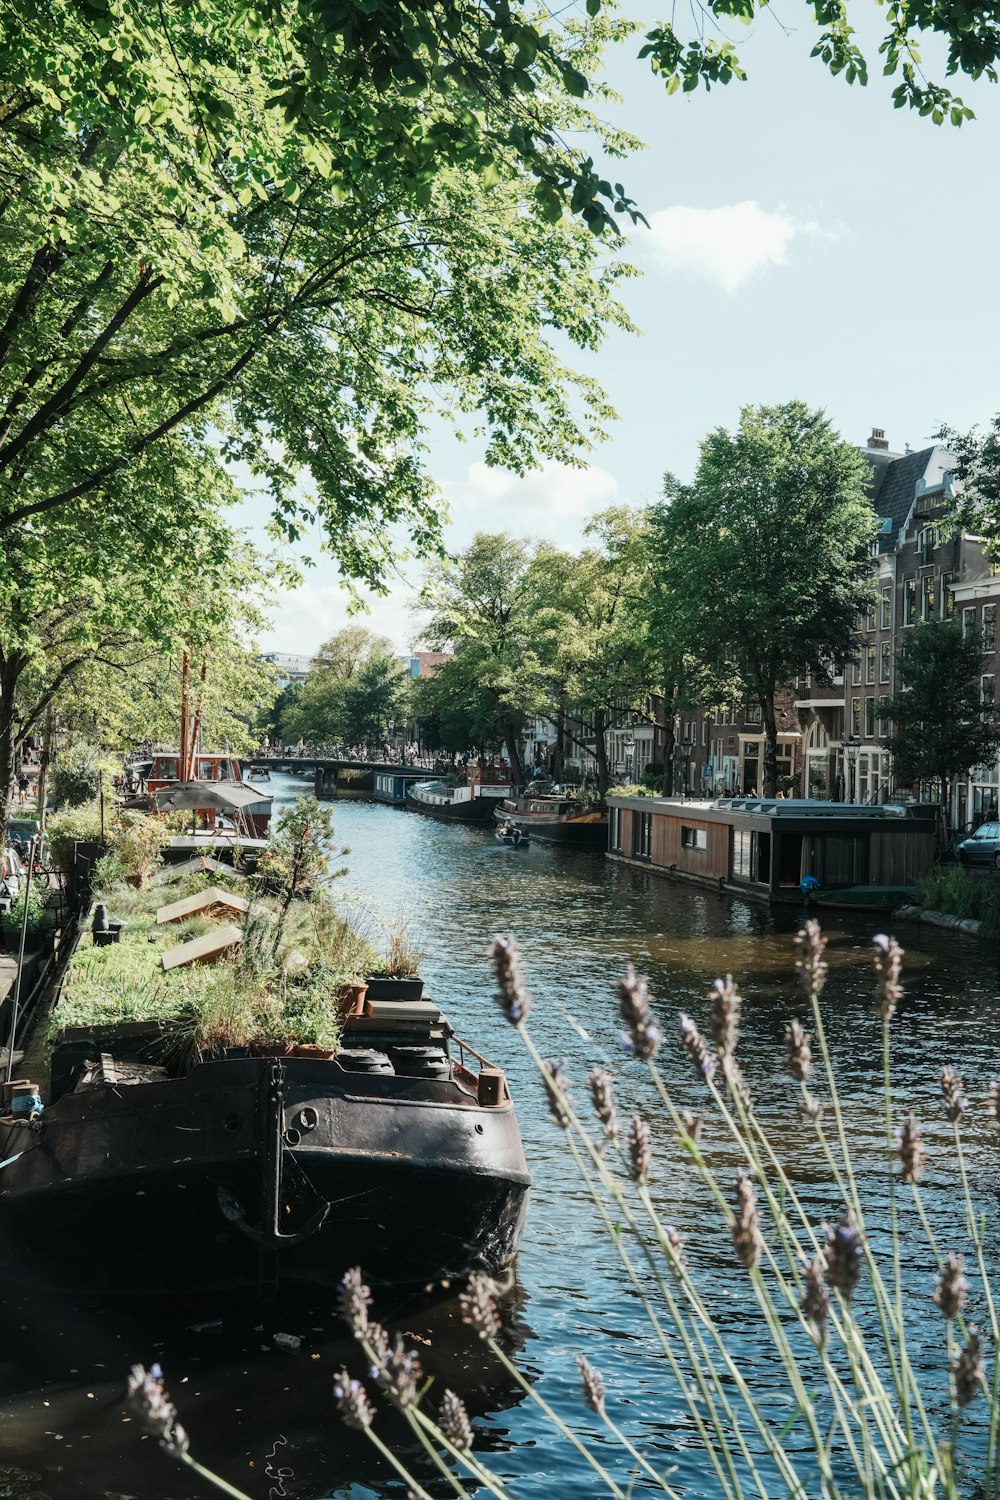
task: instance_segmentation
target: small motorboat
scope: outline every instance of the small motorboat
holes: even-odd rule
[[[504,823],[499,825],[495,831],[495,836],[498,841],[509,847],[528,847],[530,843],[530,834],[514,824]]]

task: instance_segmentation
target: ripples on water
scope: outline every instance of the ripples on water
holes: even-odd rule
[[[336,894],[374,926],[408,918],[425,952],[424,980],[459,1032],[507,1070],[536,1184],[515,1287],[508,1300],[508,1337],[521,1371],[626,1484],[629,1473],[582,1406],[574,1357],[582,1351],[605,1373],[611,1413],[658,1467],[675,1466],[674,1484],[694,1495],[718,1494],[696,1434],[659,1356],[649,1324],[547,1115],[533,1069],[493,1001],[487,947],[495,931],[518,937],[536,1004],[530,1028],[542,1052],[565,1057],[582,1106],[587,1071],[598,1062],[615,1071],[623,1116],[640,1109],[652,1122],[657,1166],[654,1195],[664,1219],[679,1226],[741,1365],[780,1422],[794,1411],[777,1358],[751,1312],[749,1287],[714,1226],[715,1211],[675,1146],[642,1066],[623,1056],[612,985],[629,960],[648,977],[667,1039],[660,1061],[677,1102],[698,1110],[704,1092],[675,1041],[675,1014],[683,1008],[704,1022],[711,978],[732,971],[745,994],[740,1056],[763,1118],[815,1218],[836,1216],[840,1207],[812,1135],[797,1118],[795,1086],[782,1070],[784,1022],[802,1009],[792,967],[797,912],[777,912],[543,844],[515,850],[495,844],[491,832],[445,825],[393,808],[343,799],[334,806],[336,836],[352,850]],[[292,1469],[285,1490],[294,1495],[403,1493],[334,1419],[329,1402],[330,1374],[345,1351],[329,1307],[304,1308],[294,1331],[307,1334],[301,1355],[262,1349],[289,1317],[227,1310],[224,1330],[192,1334],[172,1320],[153,1330],[98,1322],[90,1309],[43,1319],[34,1303],[7,1308],[12,1365],[1,1373],[8,1398],[0,1413],[0,1460],[38,1478],[0,1480],[0,1494],[194,1496],[201,1492],[122,1420],[117,1390],[128,1359],[159,1357],[198,1454],[255,1495],[268,1496],[265,1454],[284,1436],[270,1467]],[[996,1248],[997,1150],[979,1107],[988,1082],[999,1069],[996,1043],[997,963],[989,945],[910,926],[898,933],[906,949],[907,996],[894,1027],[894,1074],[900,1108],[915,1108],[928,1136],[927,1202],[943,1250],[967,1248],[954,1190],[949,1131],[938,1104],[937,1075],[945,1061],[960,1067],[978,1114],[968,1130],[969,1156],[992,1255]],[[427,1363],[468,1397],[489,1463],[525,1500],[590,1494],[593,1475],[457,1326],[452,1303],[397,1309],[399,1326],[423,1339]],[[840,912],[831,926],[824,1018],[838,1062],[840,1093],[867,1176],[878,1173],[883,1135],[880,1025],[873,1013],[868,921]],[[936,1278],[903,1198],[904,1283],[916,1364],[940,1396],[944,1323],[929,1299]],[[728,1176],[737,1158],[712,1125],[703,1143]],[[874,1194],[869,1227],[877,1242],[887,1233],[885,1201]],[[293,778],[275,778],[278,804],[305,789]],[[802,1441],[793,1425],[785,1446]]]

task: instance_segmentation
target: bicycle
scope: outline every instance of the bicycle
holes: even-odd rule
[[[33,885],[48,888],[58,884],[58,870],[48,862],[43,847],[36,842],[31,867]],[[26,871],[32,846],[30,841],[13,839],[12,844]]]

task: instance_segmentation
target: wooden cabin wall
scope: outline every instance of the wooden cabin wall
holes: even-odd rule
[[[665,816],[653,814],[651,863],[665,867],[676,866],[677,870],[714,879],[729,877],[730,826],[724,823],[708,822],[679,815]],[[705,832],[708,846],[701,850],[684,847],[682,843],[682,827],[697,828]]]
[[[915,885],[920,875],[930,868],[934,860],[934,834],[932,830],[899,829],[894,831],[878,830],[871,834],[870,883],[890,885]]]

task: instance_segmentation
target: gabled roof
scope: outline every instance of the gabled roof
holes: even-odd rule
[[[883,553],[894,550],[914,503],[917,483],[924,476],[937,449],[933,447],[896,457],[869,450],[863,450],[872,468],[871,498],[877,515],[890,523],[879,537],[878,550]]]

